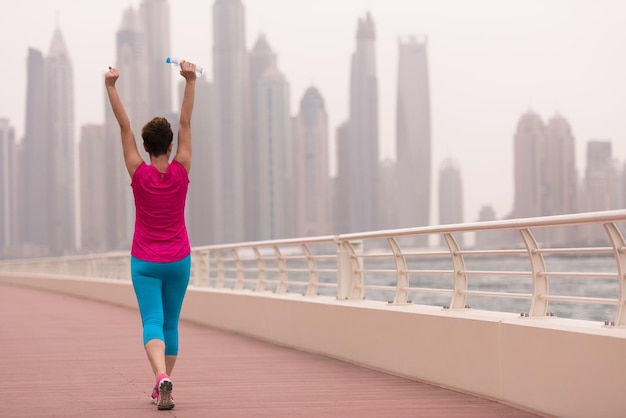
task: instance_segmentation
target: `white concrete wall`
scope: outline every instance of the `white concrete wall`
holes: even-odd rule
[[[605,328],[594,322],[559,319],[521,319],[517,315],[479,311],[452,311],[417,305],[391,306],[378,302],[346,302],[324,297],[316,297],[190,288],[183,307],[182,318],[207,325],[255,337],[278,344],[329,356],[394,374],[493,399],[551,416],[566,417],[623,417],[626,410],[626,397],[621,395],[626,385],[626,328]],[[137,307],[131,283],[96,280],[82,280],[41,277],[9,277],[0,275],[0,282],[14,283],[67,293],[129,307]]]

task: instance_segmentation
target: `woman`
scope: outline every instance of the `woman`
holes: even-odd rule
[[[194,104],[196,73],[194,64],[182,60],[180,73],[186,81],[180,115],[177,152],[170,164],[170,157],[173,146],[173,134],[170,124],[165,118],[155,117],[142,128],[143,145],[149,156],[149,165],[144,162],[137,148],[130,121],[116,87],[119,72],[111,66],[105,76],[106,91],[114,114],[120,127],[123,153],[126,167],[130,176],[136,210],[135,228],[131,252],[131,270],[133,287],[136,295],[143,325],[143,338],[147,356],[156,378],[156,384],[152,394],[152,400],[159,409],[172,409],[175,405],[171,395],[173,385],[170,377],[176,361],[178,352],[178,325],[180,312],[190,276],[190,247],[184,215],[192,156],[191,131],[191,117]]]

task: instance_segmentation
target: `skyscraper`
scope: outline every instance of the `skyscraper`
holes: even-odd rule
[[[49,156],[52,145],[46,134],[47,109],[45,100],[42,100],[42,92],[46,92],[45,72],[44,74],[45,60],[43,54],[37,50],[30,48],[28,52],[27,65],[25,132],[22,142],[22,150],[21,171],[19,193],[19,204],[21,213],[19,239],[24,249],[24,256],[44,256],[49,255],[48,240],[49,234],[48,223],[49,203],[53,193],[48,184],[51,168],[51,161]]]
[[[51,145],[48,156],[51,165],[48,174],[48,188],[52,192],[48,206],[49,249],[53,255],[59,255],[74,252],[76,244],[75,176],[74,171],[75,150],[74,131],[74,83],[72,63],[61,31],[57,28],[53,35],[48,55],[45,60],[46,112],[46,137],[39,138],[40,141],[48,141]]]
[[[257,85],[258,97],[262,99],[258,108],[259,168],[259,180],[260,204],[258,209],[260,217],[261,239],[274,239],[291,237],[295,236],[294,225],[294,211],[292,205],[292,179],[290,165],[293,161],[292,147],[289,85],[284,76],[275,66],[264,72]]]
[[[334,230],[335,233],[342,233],[348,231],[349,226],[348,195],[350,189],[348,164],[349,152],[349,123],[347,120],[336,129],[336,135],[337,169],[337,173],[333,183],[333,215],[332,215]]]
[[[397,227],[405,228],[409,227],[426,226],[430,224],[431,182],[431,127],[429,79],[427,61],[427,39],[410,36],[399,40],[399,52],[396,121],[396,140],[398,184]],[[427,236],[422,236],[417,244],[425,246]]]
[[[211,165],[213,170],[211,177],[215,208],[212,225],[214,243],[238,242],[245,240],[244,207],[244,149],[247,145],[250,133],[249,120],[249,88],[248,55],[246,50],[245,21],[245,11],[241,0],[216,0],[213,9],[213,44],[215,132],[215,146]]]
[[[515,194],[513,211],[510,218],[519,218],[542,216],[542,203],[544,175],[543,170],[545,153],[544,146],[546,136],[545,127],[539,115],[529,110],[519,120],[514,139],[514,176]]]
[[[145,48],[145,59],[142,65],[144,70],[139,75],[147,80],[147,109],[150,116],[171,116],[172,108],[172,69],[164,62],[171,52],[170,47],[170,21],[169,6],[167,0],[142,0],[139,12],[143,35],[143,44]],[[145,71],[146,67],[151,70]]]
[[[104,239],[111,226],[108,222],[107,214],[112,208],[106,192],[107,187],[110,183],[111,163],[103,157],[110,142],[114,142],[119,146],[118,141],[108,141],[112,138],[105,138],[105,129],[103,125],[88,124],[82,127],[79,148],[80,175],[81,233],[81,249],[87,252],[104,252],[109,250],[107,241]]]
[[[328,159],[328,126],[324,100],[317,88],[309,87],[302,98],[300,104],[300,110],[294,122],[294,153],[293,157],[295,182],[294,187],[294,201],[297,205],[296,211],[298,215],[296,236],[312,236],[328,234],[332,232],[330,221],[332,195],[330,189]]]
[[[14,130],[7,119],[0,119],[0,258],[3,257],[11,246],[16,244],[16,234],[15,221],[17,217],[15,193],[16,189],[15,179],[16,175],[16,146]]]
[[[245,159],[244,169],[245,181],[245,208],[244,212],[246,229],[246,240],[260,240],[265,238],[261,235],[261,218],[258,209],[261,202],[260,173],[261,132],[259,127],[260,117],[260,108],[266,104],[260,96],[259,83],[264,73],[268,70],[277,67],[277,56],[272,50],[265,36],[260,34],[250,53],[250,104],[251,112],[250,116],[251,132],[250,138],[243,150]]]
[[[592,140],[587,143],[586,168],[584,182],[584,212],[590,212],[617,209],[619,192],[616,162],[612,156],[612,146],[610,141]],[[591,227],[586,230],[585,236],[588,244],[597,245],[603,245],[607,244],[607,239],[606,234],[601,228]]]
[[[508,218],[520,218],[566,214],[578,211],[578,182],[575,164],[575,148],[574,139],[569,124],[565,118],[557,114],[545,125],[539,115],[532,111],[527,111],[519,120],[514,139],[514,172],[515,196],[514,207]],[[563,228],[551,230],[537,230],[534,238],[552,245],[562,245],[575,238],[576,230]]]
[[[462,185],[461,172],[457,161],[451,159],[447,159],[440,165],[438,190],[439,196],[439,225],[463,223],[463,190]],[[463,246],[464,235],[460,235],[455,237],[459,245]],[[442,236],[440,236],[440,246],[447,246],[446,242]]]
[[[341,226],[339,232],[354,232],[372,230],[378,228],[379,149],[378,96],[378,82],[376,72],[376,57],[375,46],[376,36],[375,27],[371,16],[368,12],[366,17],[358,20],[356,51],[352,54],[350,85],[349,127],[346,153],[338,156],[338,165],[343,166],[338,172],[338,186],[348,191],[345,195],[339,195],[339,209],[346,212],[338,217],[348,223]]]
[[[399,197],[398,188],[398,184],[397,165],[396,161],[390,158],[386,158],[380,162],[379,175],[379,196],[378,229],[393,229],[397,228],[397,209]],[[404,245],[408,245],[413,241],[407,238],[404,242]]]
[[[578,191],[579,187],[576,167],[575,150],[575,143],[568,120],[557,114],[547,123],[546,133],[544,177],[543,206],[542,215],[558,215],[578,212]],[[548,235],[545,239],[554,245],[566,245],[576,239],[577,231],[571,228],[556,228],[544,232]]]
[[[575,154],[575,143],[570,126],[565,118],[557,114],[548,123],[546,130],[545,163],[545,178],[544,185],[545,189],[544,209],[542,215],[553,215],[573,213],[577,212],[577,194],[578,184]]]

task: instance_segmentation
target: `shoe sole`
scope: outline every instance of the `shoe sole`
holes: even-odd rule
[[[168,410],[173,409],[175,405],[171,398],[171,394],[173,387],[172,381],[166,378],[161,381],[159,387],[159,394],[157,404],[157,410]]]

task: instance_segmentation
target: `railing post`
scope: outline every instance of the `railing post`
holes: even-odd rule
[[[207,259],[207,252],[203,250],[199,251],[192,252],[193,272],[193,284],[198,287],[203,286],[207,286],[209,279],[209,269]]]
[[[606,223],[604,227],[613,248],[616,263],[618,272],[619,291],[617,308],[615,320],[615,325],[622,326],[626,325],[626,242],[615,223]]]
[[[280,294],[287,293],[288,289],[288,278],[286,262],[280,251],[279,246],[273,246],[277,261],[279,272],[278,283],[276,293]]]
[[[236,279],[234,287],[234,290],[240,290],[244,288],[244,275],[243,264],[239,256],[239,254],[236,248],[234,248],[231,250],[236,267]]]
[[[463,257],[460,253],[460,248],[451,233],[444,233],[443,235],[449,248],[453,266],[454,275],[453,279],[454,287],[450,305],[450,309],[465,309],[467,305],[467,296],[466,292],[467,288],[467,274],[465,273],[466,269]]]
[[[363,283],[362,262],[361,258],[355,256],[362,253],[362,241],[339,241],[337,244],[337,268],[338,280],[337,287],[338,291],[337,298],[341,300],[354,300],[363,298]]]
[[[409,278],[407,265],[405,257],[402,254],[400,247],[395,238],[391,237],[387,239],[393,253],[397,272],[396,294],[394,298],[393,304],[404,304],[408,303],[408,296]]]
[[[259,250],[256,246],[252,248],[257,262],[258,275],[256,291],[261,292],[266,291],[267,279],[267,274],[263,257],[261,255]]]
[[[528,253],[531,266],[533,286],[532,299],[529,315],[531,317],[539,317],[546,316],[548,311],[548,300],[542,296],[549,294],[549,287],[548,278],[546,274],[546,266],[542,254],[538,251],[539,247],[534,237],[528,228],[520,229],[520,231]]]
[[[307,262],[308,274],[308,283],[306,292],[304,296],[316,296],[318,293],[318,280],[319,280],[316,262],[310,249],[305,243],[301,245],[302,250],[306,257]]]
[[[215,249],[213,253],[215,257],[216,271],[217,273],[215,286],[218,290],[224,288],[225,282],[225,271],[224,262],[219,251],[220,250]]]

